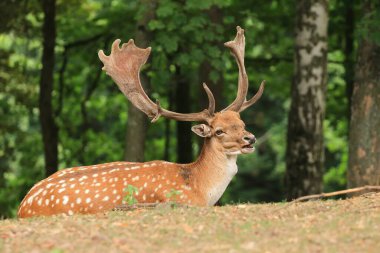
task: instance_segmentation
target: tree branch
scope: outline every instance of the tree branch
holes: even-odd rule
[[[64,49],[62,55],[63,60],[61,66],[59,70],[59,74],[58,101],[58,106],[56,110],[55,111],[55,117],[59,116],[61,112],[63,107],[64,91],[65,81],[65,77],[64,77],[68,60],[68,51],[73,48],[83,46],[96,41],[106,35],[106,34],[107,33],[103,32],[101,33],[88,38],[82,39],[68,43],[64,45]],[[109,37],[111,36],[106,36]]]
[[[79,39],[79,40],[68,43],[64,46],[67,50],[72,48],[86,45],[95,41],[103,37],[107,33],[103,32],[102,33],[95,35],[94,36],[83,39]]]
[[[290,202],[291,203],[295,203],[309,200],[314,199],[329,197],[353,193],[364,191],[380,191],[380,186],[375,186],[365,185],[367,186],[353,188],[344,190],[327,193],[316,194],[300,197]]]

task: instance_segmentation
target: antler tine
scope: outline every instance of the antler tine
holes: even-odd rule
[[[211,91],[206,84],[207,83],[203,83],[203,87],[205,90],[208,97],[209,103],[208,111],[211,117],[212,115],[213,117],[215,110],[215,99]]]
[[[161,108],[159,101],[155,103],[149,98],[143,89],[140,80],[139,75],[141,67],[145,64],[151,51],[150,47],[143,49],[136,47],[132,39],[123,44],[121,48],[119,46],[120,42],[119,38],[113,42],[110,55],[108,56],[104,54],[103,50],[98,51],[98,55],[104,66],[102,69],[106,71],[107,74],[111,76],[119,88],[130,101],[135,106],[149,117],[152,118],[152,123],[158,120],[160,116],[181,121],[204,121],[208,122],[214,113],[215,107],[215,101],[211,92],[206,85],[204,87],[209,99],[209,108],[197,113],[190,113],[186,114],[174,112]]]
[[[261,97],[263,93],[265,85],[265,80],[263,80],[259,88],[259,89],[255,95],[249,100],[244,102],[242,106],[239,111],[240,112],[244,111],[244,110],[257,102]]]
[[[222,110],[223,111],[231,110],[238,112],[245,101],[248,89],[248,76],[247,76],[244,64],[245,45],[245,41],[244,30],[239,26],[237,26],[237,33],[235,39],[224,44],[226,47],[230,48],[232,54],[235,58],[237,62],[239,70],[239,74],[238,87],[237,96],[233,102],[229,106]]]

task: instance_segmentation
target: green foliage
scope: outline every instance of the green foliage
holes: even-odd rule
[[[263,98],[251,109],[241,115],[248,129],[258,137],[257,151],[252,155],[239,157],[239,172],[223,196],[221,203],[244,202],[278,201],[284,199],[283,179],[285,160],[287,117],[293,70],[294,1],[247,1],[195,0],[183,1],[165,0],[156,2],[155,18],[148,23],[148,29],[151,34],[152,55],[143,70],[151,79],[150,97],[160,100],[162,106],[168,108],[173,105],[169,97],[174,94],[174,78],[182,78],[191,84],[192,111],[200,110],[201,85],[203,81],[199,73],[203,62],[207,60],[212,67],[208,77],[213,82],[223,79],[223,99],[217,102],[218,107],[225,106],[235,99],[238,75],[235,60],[223,46],[224,42],[234,38],[236,24],[246,29],[246,67],[250,80],[249,97],[255,93],[262,79],[268,82]],[[96,52],[102,47],[108,54],[112,40],[119,37],[123,42],[135,37],[136,25],[144,16],[146,8],[140,1],[70,0],[58,1],[56,58],[53,100],[56,121],[59,127],[59,160],[60,168],[101,163],[123,159],[128,103],[111,79],[103,73]],[[23,197],[33,184],[44,178],[42,143],[38,118],[38,89],[42,42],[41,37],[42,13],[39,1],[31,0],[21,7],[21,1],[11,1],[7,4],[0,3],[0,139],[0,216],[14,216],[18,205]],[[345,171],[347,160],[347,137],[348,133],[346,85],[344,62],[345,8],[349,1],[329,1],[331,16],[329,28],[329,55],[326,118],[324,126],[326,149],[325,191],[345,188]],[[163,159],[165,146],[169,142],[168,153],[170,162],[176,160],[176,143],[175,122],[169,121],[169,139],[165,138],[165,119],[148,126],[145,160]],[[366,18],[357,23],[360,35],[378,41],[378,12],[374,12],[370,23]],[[127,203],[133,203],[134,186],[127,186]],[[216,8],[222,14],[216,22],[210,12]],[[199,143],[194,141],[194,154],[200,150]],[[177,191],[168,193],[170,198],[178,197]],[[360,9],[355,5],[355,14]]]
[[[176,202],[178,197],[182,194],[183,194],[182,190],[171,189],[170,191],[165,194],[166,199],[170,201],[171,202]]]
[[[380,4],[378,3],[368,3],[370,4],[366,4],[367,8],[371,8],[372,11],[371,11],[361,19],[358,23],[358,36],[363,39],[368,39],[375,43],[375,44],[380,45],[380,10],[379,12]]]
[[[127,185],[127,188],[124,189],[124,191],[126,194],[123,199],[128,205],[133,205],[138,203],[137,198],[136,200],[135,195],[139,192],[137,187],[135,187],[132,185]]]

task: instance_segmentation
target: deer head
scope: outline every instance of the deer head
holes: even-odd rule
[[[143,49],[136,47],[132,39],[125,43],[120,47],[120,40],[115,40],[112,46],[111,54],[107,57],[104,53],[101,49],[98,54],[100,59],[104,65],[103,69],[107,74],[111,76],[120,89],[131,102],[135,106],[143,112],[155,122],[162,116],[170,119],[174,119],[180,121],[200,121],[206,123],[198,125],[192,127],[192,131],[199,136],[212,139],[215,146],[226,154],[233,154],[250,153],[254,151],[252,144],[256,141],[255,136],[245,130],[245,124],[240,118],[239,113],[255,103],[261,96],[263,92],[265,81],[262,82],[258,91],[251,99],[246,100],[248,88],[248,79],[244,63],[245,41],[244,30],[238,26],[236,36],[234,40],[225,43],[225,46],[230,49],[231,53],[235,58],[239,69],[238,87],[237,96],[231,104],[220,112],[215,113],[215,101],[212,93],[205,83],[203,85],[209,101],[209,105],[207,109],[197,113],[190,113],[186,114],[174,112],[164,109],[160,105],[159,101],[153,102],[144,91],[140,82],[139,74],[141,68],[146,62],[151,51],[150,47]]]

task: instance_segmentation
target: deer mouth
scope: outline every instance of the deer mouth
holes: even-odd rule
[[[251,153],[255,151],[255,146],[254,148],[253,144],[247,144],[249,145],[244,145],[242,148],[242,153],[247,154]]]

